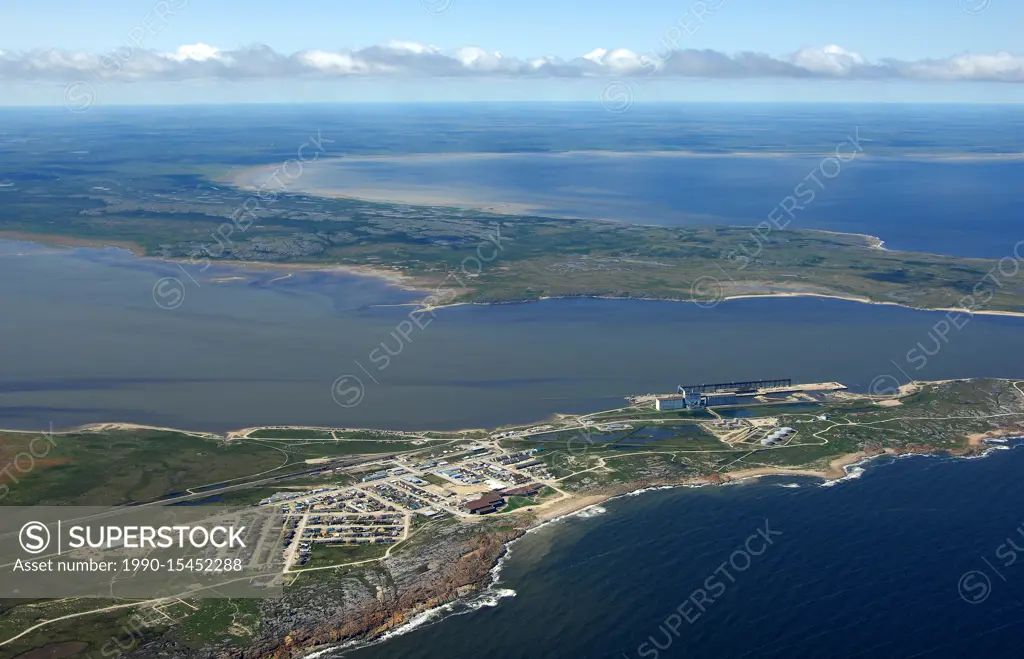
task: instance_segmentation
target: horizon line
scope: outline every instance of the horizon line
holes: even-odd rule
[[[118,103],[93,106],[89,109],[194,108],[269,106],[296,107],[319,106],[439,106],[448,105],[471,106],[503,105],[516,106],[589,106],[604,110],[599,100],[431,100],[417,99],[413,100],[362,101],[358,100],[334,101],[307,101],[295,102],[271,100],[265,101],[208,102],[168,103]],[[1024,99],[991,101],[973,100],[930,100],[916,101],[886,100],[810,100],[804,101],[761,99],[752,100],[696,100],[634,101],[630,107],[689,106],[767,105],[772,106],[948,106],[1000,107],[1024,105]],[[0,110],[68,110],[63,103],[37,104],[0,104]]]

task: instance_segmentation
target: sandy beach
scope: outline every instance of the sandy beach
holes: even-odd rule
[[[817,478],[827,482],[837,480],[848,476],[847,468],[870,458],[886,454],[882,452],[874,453],[857,452],[837,457],[830,462],[826,470],[791,468],[761,467],[723,473],[717,478],[702,477],[685,479],[680,481],[651,484],[625,492],[598,494],[573,495],[534,508],[533,514],[535,522],[531,524],[530,528],[573,514],[616,498],[647,489],[663,487],[693,487],[709,485],[718,485],[775,476],[787,476]],[[511,514],[526,513],[526,508]]]
[[[723,482],[735,481],[770,476],[797,476],[819,478],[828,481],[840,479],[847,475],[846,468],[873,456],[863,452],[857,452],[840,456],[831,461],[828,468],[824,470],[792,469],[764,467],[730,472],[722,475]]]
[[[892,306],[908,308],[924,311],[939,311],[972,315],[982,315],[1024,317],[1024,312],[979,309],[971,310],[964,308],[949,307],[931,308],[913,307],[893,302],[871,300],[866,298],[836,294],[788,292],[757,294],[748,294],[725,296],[722,301],[753,298],[790,297],[813,297],[837,299],[865,304]]]
[[[115,241],[100,239],[93,239],[50,234],[36,233],[17,231],[0,231],[0,239],[30,242],[36,243],[47,247],[60,248],[89,247],[95,248],[114,247],[127,250],[138,257],[146,257],[145,248],[136,243],[125,241]]]
[[[788,298],[810,297],[841,300],[863,304],[893,306],[929,312],[945,312],[995,316],[1024,317],[1024,312],[993,310],[971,310],[960,308],[932,308],[914,307],[893,302],[876,301],[858,297],[836,294],[789,292],[779,292],[776,293],[731,295],[723,297],[720,302],[743,299]],[[699,302],[692,299],[656,298],[631,298],[601,295],[560,295],[558,296],[540,296],[537,301],[568,299],[595,299],[618,300],[629,299],[639,301],[689,303],[695,304]],[[488,305],[526,303],[532,301],[510,301],[506,302],[461,302],[425,307],[421,311],[431,311],[451,307],[475,304],[484,306]]]
[[[382,280],[389,284],[404,290],[426,292],[426,287],[432,284],[394,270],[376,266],[339,264],[289,263],[276,263],[249,261],[219,261],[215,263],[218,267],[239,268],[255,272],[282,272],[288,274],[307,272],[313,272],[329,274],[353,275],[378,279]],[[281,276],[278,280],[286,278]]]
[[[130,423],[122,422],[105,422],[81,425],[61,430],[47,430],[45,434],[58,435],[87,434],[92,433],[128,431],[153,431],[179,433],[192,436],[218,440],[224,438],[216,433]],[[0,433],[21,434],[40,434],[45,431],[33,430],[0,429]]]
[[[578,512],[584,509],[607,501],[614,496],[595,494],[593,495],[572,495],[568,498],[564,498],[547,505],[539,506],[534,509],[538,523],[543,523]]]
[[[980,315],[1024,317],[1024,312],[996,310],[972,310],[948,307],[936,308],[914,307],[894,302],[876,301],[860,297],[837,294],[802,292],[778,292],[774,293],[726,295],[717,302],[726,302],[731,300],[765,298],[788,298],[811,297],[842,300],[864,304],[893,306],[922,311],[936,312],[940,311],[973,315]],[[549,300],[573,298],[606,299],[633,299],[642,301],[698,303],[698,301],[691,299],[659,298],[627,298],[611,296],[581,296],[565,295],[563,296],[542,296],[537,300]],[[707,305],[714,305],[713,301],[700,301],[700,303]],[[477,304],[506,304],[506,301],[496,303],[474,303]],[[457,303],[443,306],[452,306],[471,303]]]
[[[981,447],[985,446],[985,440],[992,439],[997,439],[1021,435],[1024,431],[1024,425],[1020,425],[1017,429],[1009,428],[1004,428],[994,431],[983,433],[976,433],[968,436],[968,444],[972,447]]]

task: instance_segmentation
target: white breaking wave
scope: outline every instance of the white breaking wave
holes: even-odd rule
[[[635,490],[624,495],[627,497],[636,497],[648,492],[675,489],[681,487],[701,487],[704,485],[691,484],[686,485],[670,485],[656,486]]]
[[[847,466],[844,470],[847,474],[843,477],[835,480],[826,481],[821,484],[821,487],[832,487],[841,483],[861,478],[865,472],[865,470],[861,465],[867,463],[870,459]]]
[[[355,640],[314,652],[306,657],[311,659],[335,657],[347,650],[379,644],[406,634],[453,615],[460,615],[472,612],[485,607],[497,607],[501,599],[517,596],[516,590],[504,588],[496,588],[493,583],[489,587],[465,599],[456,600],[418,613],[403,624],[370,641]]]
[[[574,514],[574,516],[582,519],[591,518],[606,513],[607,509],[599,505],[595,505],[583,509]]]

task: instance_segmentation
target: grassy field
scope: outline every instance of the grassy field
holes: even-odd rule
[[[520,496],[511,496],[506,499],[506,505],[500,509],[499,513],[506,513],[523,508],[527,508],[536,505],[537,501],[530,497]]]
[[[4,505],[114,505],[147,502],[192,491],[196,493],[243,481],[258,474],[269,476],[285,475],[315,468],[318,462],[327,459],[394,454],[423,447],[408,441],[362,439],[358,440],[246,439],[218,440],[176,432],[142,430],[46,435],[0,432],[0,501]],[[282,482],[282,487],[327,482],[345,484],[352,478],[342,474],[308,476]],[[218,502],[247,502],[261,499],[254,492],[232,491],[219,495]]]
[[[659,450],[673,448],[689,450],[715,450],[727,447],[697,424],[693,423],[665,425],[661,424],[641,425],[610,445],[620,448],[649,448]]]
[[[327,430],[302,429],[282,428],[260,428],[249,434],[248,437],[253,438],[282,439],[322,439],[331,440],[335,438],[331,431]]]
[[[439,476],[432,474],[428,473],[423,475],[423,479],[430,483],[443,486],[450,485],[450,482],[443,478]]]
[[[408,441],[380,440],[367,439],[361,440],[244,440],[233,440],[275,448],[288,453],[298,459],[305,459],[357,455],[382,454],[391,454],[414,450],[421,447]]]
[[[456,286],[448,285],[430,303],[499,302],[570,296],[716,301],[733,295],[824,294],[923,308],[970,307],[978,309],[1024,311],[1024,290],[990,275],[998,261],[879,249],[876,241],[863,236],[781,227],[686,227],[635,225],[605,221],[529,216],[515,217],[452,208],[400,205],[282,194],[258,212],[258,222],[231,227],[231,210],[240,208],[250,194],[227,186],[212,187],[206,177],[218,164],[163,166],[147,161],[144,176],[127,160],[95,175],[45,161],[29,164],[52,174],[46,186],[19,186],[5,193],[5,206],[0,212],[0,235],[32,235],[55,242],[69,237],[107,244],[130,244],[146,255],[190,261],[195,275],[207,261],[361,265],[408,276],[425,288],[435,289],[480,248],[489,258]],[[225,223],[232,232],[229,248],[212,250],[213,236]],[[26,163],[0,173],[15,182]],[[111,180],[129,177],[133,186],[112,187]]]
[[[0,648],[0,659],[13,659],[30,650],[40,647],[66,647],[62,644],[85,644],[94,657],[115,657],[133,649],[146,640],[160,636],[172,628],[173,620],[187,620],[194,610],[186,604],[176,603],[161,607],[162,614],[147,608],[127,608],[65,620],[50,625],[38,636],[24,637]],[[122,603],[118,601],[88,600],[56,600],[17,607],[0,613],[0,634],[7,638],[37,621]],[[54,655],[44,654],[38,656],[47,657]],[[88,655],[69,655],[75,657]]]
[[[281,468],[284,474],[295,459],[275,448],[250,442],[221,442],[174,432],[154,431],[117,431],[52,436],[52,443],[38,435],[0,433],[0,464],[14,466],[6,471],[11,476],[4,483],[9,489],[2,505],[112,505],[151,501],[187,490]],[[20,456],[43,456],[29,460]]]
[[[311,552],[309,562],[300,568],[318,568],[382,557],[392,545],[371,543],[359,545],[343,545],[315,544]]]
[[[242,647],[260,629],[259,604],[256,600],[236,599],[205,599],[197,602],[198,610],[191,612],[172,632],[173,636],[185,645],[190,647],[199,648],[208,643],[210,639],[227,639],[233,647]]]

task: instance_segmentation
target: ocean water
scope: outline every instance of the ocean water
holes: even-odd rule
[[[877,460],[857,473],[861,476],[824,488],[814,479],[775,478],[723,487],[655,491],[611,501],[586,518],[569,518],[541,528],[515,543],[486,604],[460,608],[462,615],[439,616],[414,630],[365,649],[334,653],[347,659],[472,657],[621,659],[718,656],[731,658],[1019,657],[1024,621],[1024,548],[1022,517],[1024,448],[969,461],[935,456]]]
[[[791,227],[873,235],[882,238],[890,249],[1000,258],[1012,254],[1015,243],[1024,239],[1018,218],[1024,213],[1024,202],[1015,191],[1024,177],[1024,159],[1005,161],[934,159],[873,153],[864,128],[863,154],[847,163],[823,162],[823,155],[776,155],[772,156],[575,153],[563,154],[539,153],[400,158],[344,158],[311,163],[298,185],[305,191],[335,191],[367,199],[450,204],[547,215],[608,219],[641,224],[690,225],[755,225],[772,215],[774,221]],[[854,150],[849,142],[843,148],[844,158],[851,158]],[[787,196],[792,215],[778,208]]]
[[[310,273],[281,278],[288,273],[223,270],[193,285],[176,266],[111,249],[50,250],[24,243],[0,242],[0,364],[0,427],[32,429],[114,421],[222,431],[257,425],[289,424],[414,429],[483,427],[542,419],[554,413],[595,411],[618,406],[626,394],[673,391],[677,384],[786,377],[799,381],[840,381],[863,392],[876,380],[887,388],[896,380],[990,376],[1017,377],[1024,373],[1024,318],[977,316],[936,347],[934,326],[945,319],[944,313],[813,298],[735,300],[707,310],[688,303],[598,300],[552,300],[534,304],[455,307],[439,311],[429,324],[402,337],[397,329],[412,307],[396,306],[422,296],[359,277]],[[157,307],[152,293],[160,277],[179,276],[187,288],[179,308]],[[364,396],[356,402],[348,392],[355,380],[342,381],[340,406],[332,394],[332,385],[342,376],[359,377]],[[369,357],[373,351],[395,353],[386,368]],[[936,353],[924,362],[907,360],[908,351]]]
[[[68,194],[62,176],[87,173],[101,183],[135,187],[134,171],[147,172],[169,189],[182,182],[171,173],[199,165],[213,178],[259,165],[274,167],[295,156],[295,148],[317,134],[331,159],[307,164],[290,190],[339,190],[381,197],[496,207],[503,203],[528,206],[547,213],[655,224],[758,224],[803,182],[816,194],[794,213],[790,226],[878,235],[892,248],[1002,258],[1023,238],[1018,225],[1024,203],[1017,191],[1024,176],[1024,110],[1018,106],[823,104],[640,104],[619,115],[594,104],[483,104],[333,105],[163,108],[101,108],[79,115],[59,110],[0,109],[0,183],[45,187],[56,197]],[[841,153],[852,155],[851,136],[865,149],[852,163],[822,163],[842,143]],[[700,156],[650,156],[651,152],[694,153]],[[807,178],[816,171],[820,186]]]
[[[938,313],[819,299],[738,300],[707,309],[680,303],[586,300],[447,309],[400,347],[393,333],[418,295],[372,280],[338,275],[222,270],[225,281],[189,283],[181,307],[162,309],[152,299],[157,280],[181,274],[179,268],[114,250],[54,250],[0,240],[0,427],[37,429],[115,420],[212,430],[271,424],[422,428],[480,427],[612,407],[627,393],[672,390],[680,382],[789,377],[799,381],[839,380],[863,392],[876,381],[1024,375],[1024,318],[974,317],[917,370],[906,355],[920,344],[930,347]],[[356,657],[806,657],[1019,656],[1024,559],[1002,569],[1006,537],[1019,537],[1024,451],[1015,449],[979,461],[911,457],[867,468],[862,477],[825,488],[811,480],[778,479],[727,487],[662,491],[624,498],[534,532],[515,545],[486,604],[349,655]],[[73,118],[68,112],[2,111],[3,180],[45,172],[33,185],[59,185],[61,171],[177,170],[181,163],[241,167],[284,161],[313,132],[332,140],[332,155],[392,157],[407,154],[512,153],[505,158],[448,159],[428,168],[403,159],[350,165],[361,180],[343,181],[328,171],[322,184],[409,190],[421,185],[472,203],[524,203],[556,213],[666,224],[752,224],[764,218],[821,160],[810,155],[829,151],[856,128],[872,142],[791,225],[875,234],[895,248],[1002,257],[1019,241],[1021,164],[979,156],[1024,152],[1024,114],[1019,108],[908,106],[670,106],[611,114],[590,106],[477,106],[101,109]],[[579,150],[656,151],[667,149],[715,153],[714,157],[555,155]],[[335,403],[333,383],[345,374],[362,378],[363,398],[350,408]],[[757,556],[733,556],[766,526],[779,534]],[[383,343],[400,352],[382,372],[367,357]],[[724,591],[706,581],[730,558],[745,566],[718,577]],[[694,595],[699,588],[714,592],[711,604]]]

